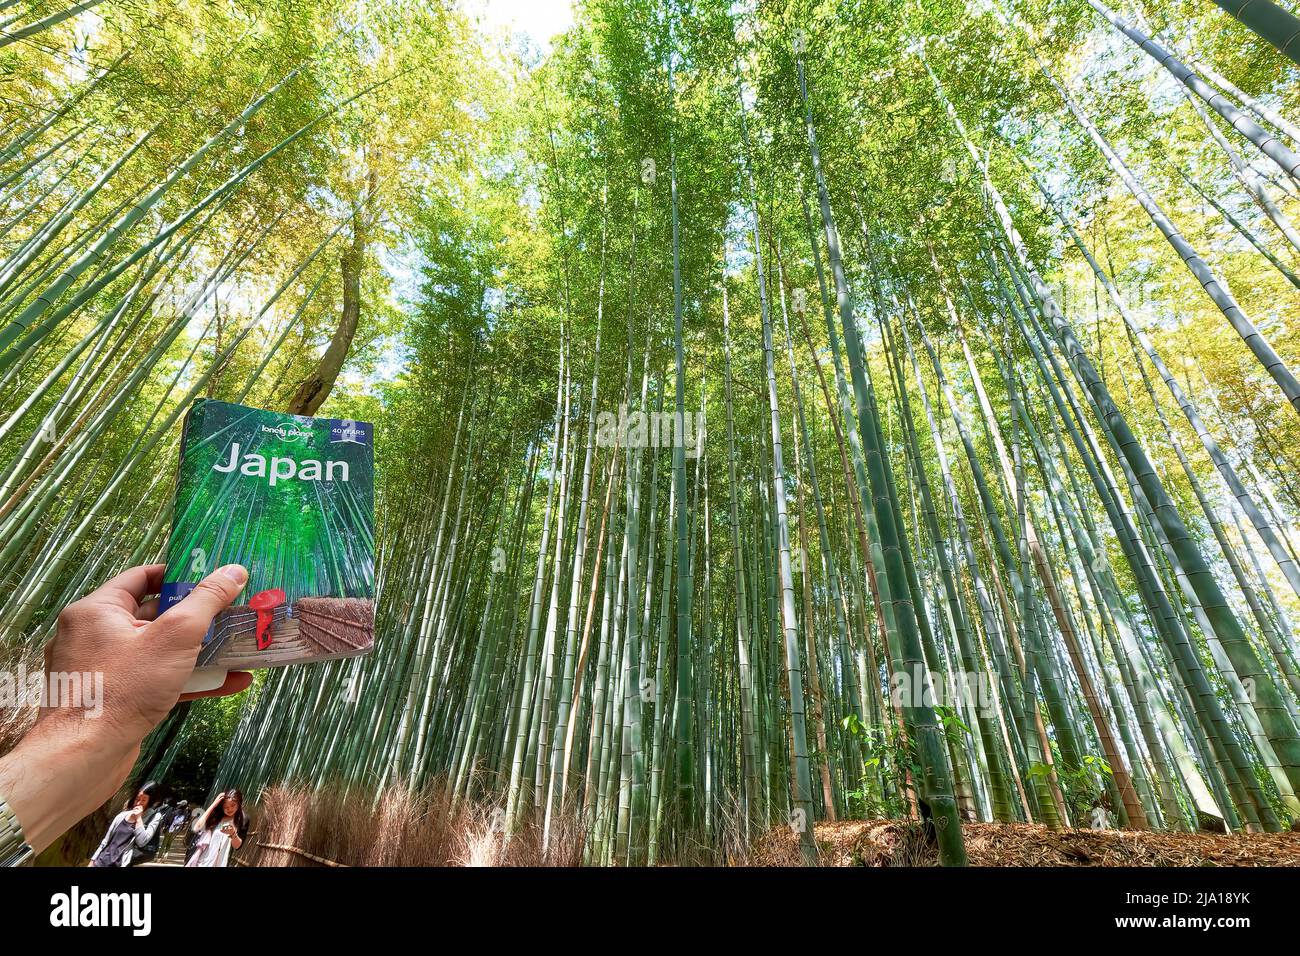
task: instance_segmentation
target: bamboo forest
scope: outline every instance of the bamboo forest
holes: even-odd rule
[[[1300,861],[1300,533],[1300,81],[1300,6],[1273,0],[574,0],[554,33],[518,33],[483,11],[493,0],[0,0],[0,639],[6,658],[36,668],[65,606],[125,569],[165,560],[185,412],[200,398],[374,425],[374,650],[348,659],[259,670],[243,694],[180,703],[143,744],[133,780],[186,778],[202,798],[237,785],[259,815],[258,864],[479,861],[626,866],[828,862],[844,841],[906,849],[944,866],[994,862],[1002,833],[1119,832],[1163,861],[1195,859],[1200,839]],[[346,804],[373,822],[367,858],[332,821]],[[434,817],[464,830],[453,852],[414,832]],[[402,854],[374,833],[406,813],[412,821]]]

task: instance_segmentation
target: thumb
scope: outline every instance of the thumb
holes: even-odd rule
[[[206,577],[187,594],[179,604],[157,619],[156,623],[162,624],[174,633],[178,631],[197,640],[202,638],[216,615],[230,605],[243,589],[248,577],[247,569],[237,564],[222,566]]]

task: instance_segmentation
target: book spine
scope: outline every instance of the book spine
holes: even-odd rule
[[[201,434],[203,411],[207,404],[201,401],[190,407],[183,420],[179,444],[180,448],[173,497],[173,515],[172,528],[176,527],[179,516],[179,490],[186,470],[189,439],[193,429],[197,428]],[[165,578],[160,591],[158,614],[161,614],[179,602],[197,585],[193,582],[185,581],[169,581]],[[170,550],[164,558],[170,563],[171,557]]]

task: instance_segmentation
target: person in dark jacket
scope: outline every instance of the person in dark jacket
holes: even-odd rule
[[[133,800],[128,802],[122,811],[113,818],[101,843],[93,855],[89,865],[93,867],[130,866],[135,855],[142,851],[157,832],[162,822],[162,814],[156,812],[146,818],[149,807],[158,793],[157,784],[149,783],[140,789]]]

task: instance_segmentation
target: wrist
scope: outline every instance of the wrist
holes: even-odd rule
[[[20,824],[4,798],[0,795],[0,867],[8,867],[26,865],[33,859],[34,853]]]

